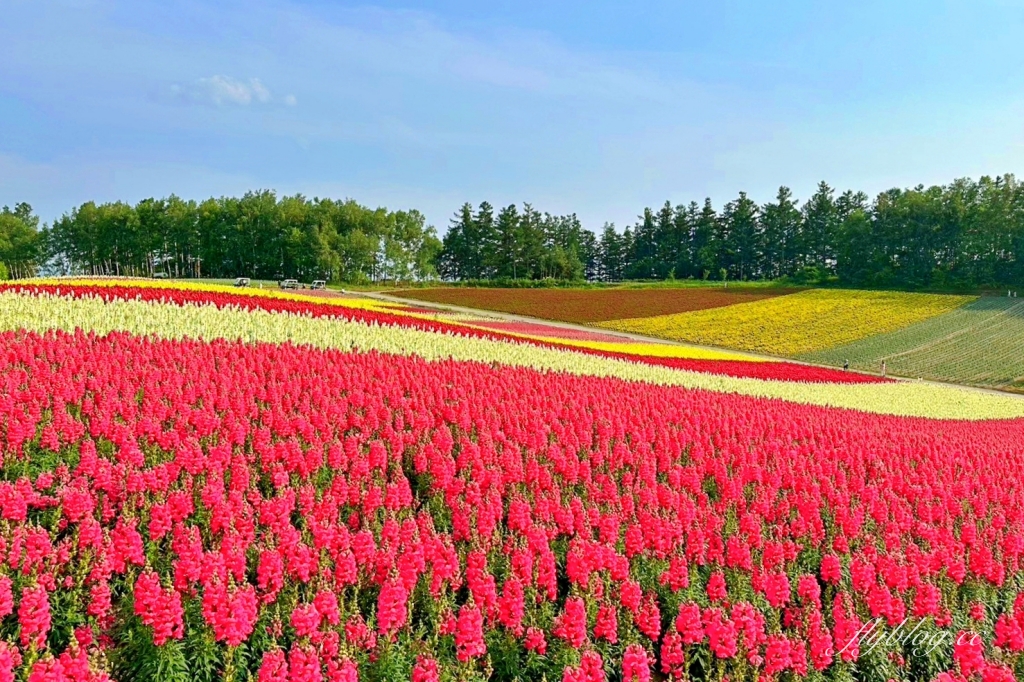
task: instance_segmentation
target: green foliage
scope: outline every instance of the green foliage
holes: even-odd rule
[[[6,206],[0,209],[0,281],[15,278],[29,277],[35,274],[39,253],[40,242],[38,228],[39,219],[33,213],[30,204],[20,203],[12,209]]]
[[[580,281],[595,269],[596,239],[592,233],[584,229],[575,214],[566,216],[542,215],[529,204],[525,204],[520,212],[514,204],[501,209],[495,219],[491,204],[482,202],[475,214],[470,204],[463,204],[453,219],[438,256],[438,272],[448,280],[528,281],[546,279]]]
[[[86,202],[41,231],[27,203],[0,211],[0,278],[33,276],[41,262],[59,273],[192,277],[327,280],[360,284],[429,280],[439,276],[451,282],[485,282],[504,286],[530,282],[721,279],[730,281],[779,280],[808,284],[836,281],[857,287],[959,290],[983,287],[1019,287],[1024,280],[1024,187],[1010,175],[957,180],[948,185],[885,190],[870,203],[864,192],[837,192],[823,181],[802,207],[787,187],[780,187],[775,200],[759,206],[743,192],[716,212],[710,200],[644,210],[636,223],[620,233],[607,222],[598,235],[583,227],[576,215],[542,214],[528,204],[497,209],[485,201],[475,209],[467,202],[456,213],[442,242],[420,212],[371,209],[350,200],[308,199],[300,195],[280,198],[266,190],[199,202],[183,200],[173,195],[136,204]]]
[[[827,269],[819,265],[804,265],[786,279],[787,281],[800,286],[822,284],[828,281],[829,277]]]
[[[441,243],[420,212],[365,208],[351,200],[307,199],[301,195],[279,198],[271,191],[258,191],[236,198],[211,199],[198,203],[171,196],[165,199],[146,199],[133,206],[121,202],[97,205],[90,201],[58,219],[45,234],[45,248],[54,268],[61,272],[100,275],[150,276],[159,273],[174,277],[253,278],[369,282],[424,279],[435,276],[434,262]]]
[[[124,605],[117,620],[114,638],[119,646],[110,650],[110,662],[113,678],[125,682],[192,682],[194,678],[190,673],[184,642],[172,640],[160,646],[154,645],[150,628],[144,626],[131,611],[130,606]]]

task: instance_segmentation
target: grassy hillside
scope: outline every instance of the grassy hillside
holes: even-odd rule
[[[1024,391],[1024,300],[1004,297],[983,297],[961,308],[893,332],[873,336],[834,348],[798,355],[802,360],[838,366],[848,359],[854,368],[875,370],[884,359],[893,374]]]

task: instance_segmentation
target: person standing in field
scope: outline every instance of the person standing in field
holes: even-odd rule
[[[847,358],[844,362],[843,366],[843,370],[846,371],[850,370],[849,369],[849,361]]]
[[[887,366],[886,361],[883,360],[881,364],[881,375],[882,377],[886,377],[887,371]]]

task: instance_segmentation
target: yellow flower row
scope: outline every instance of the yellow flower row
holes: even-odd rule
[[[822,350],[877,334],[890,332],[958,308],[977,297],[967,296],[817,289],[753,302],[706,310],[644,318],[637,318],[600,323],[599,326],[680,341],[786,356]]]
[[[190,305],[186,306],[135,300],[116,300],[108,303],[96,297],[77,299],[68,297],[0,292],[0,331],[24,329],[37,332],[81,329],[102,334],[117,331],[168,338],[228,339],[277,343],[288,341],[323,348],[374,350],[394,354],[414,354],[429,360],[454,359],[464,361],[492,362],[581,375],[589,375],[786,400],[798,403],[840,407],[885,414],[971,420],[1024,417],[1024,400],[946,386],[909,382],[878,384],[822,384],[770,381],[698,373],[550,348],[328,318],[313,318],[298,315]]]

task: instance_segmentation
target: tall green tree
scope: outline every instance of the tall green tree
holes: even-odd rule
[[[824,182],[820,182],[816,191],[803,207],[803,219],[800,232],[800,246],[803,251],[803,256],[798,265],[815,267],[825,272],[834,271],[835,261],[834,244],[839,221],[834,198],[834,189]]]
[[[603,281],[617,281],[622,279],[624,267],[624,256],[622,240],[613,223],[605,223],[602,230],[598,246],[599,256],[598,278]]]
[[[720,222],[716,212],[713,208],[710,198],[706,198],[694,224],[693,249],[695,262],[700,269],[701,279],[707,279],[711,276],[715,276],[723,265],[724,259],[723,253],[724,249],[722,236],[719,226]]]
[[[525,203],[521,212],[520,219],[519,239],[521,251],[520,260],[528,278],[537,279],[544,276],[545,235],[542,215],[530,203]]]
[[[473,251],[472,256],[468,265],[471,271],[470,279],[486,279],[494,276],[493,268],[497,237],[493,207],[489,202],[483,201],[478,207],[474,220],[470,241]]]
[[[631,279],[653,279],[657,277],[658,255],[658,229],[655,214],[650,208],[645,208],[633,231],[631,261],[626,270],[626,276]]]
[[[19,203],[12,209],[7,206],[0,209],[0,262],[7,277],[19,278],[30,277],[35,274],[41,256],[40,247],[39,220],[28,203]]]
[[[497,219],[495,245],[491,267],[496,277],[517,279],[525,273],[521,263],[521,251],[519,243],[520,217],[516,206],[512,204],[500,210]]]
[[[801,215],[791,191],[788,187],[783,186],[779,188],[774,202],[769,202],[762,207],[760,214],[761,231],[762,235],[764,276],[772,280],[796,272],[799,255],[799,235]]]
[[[475,232],[472,227],[473,219],[473,212],[472,205],[468,202],[463,204],[452,219],[448,230],[443,239],[442,248],[438,261],[438,270],[442,277],[449,280],[460,280],[468,278],[468,270],[466,264],[471,256],[468,240]]]
[[[744,192],[740,192],[739,197],[725,206],[723,210],[722,221],[726,226],[728,262],[723,266],[728,268],[733,279],[745,280],[758,277],[761,273],[762,242],[758,217],[758,207]]]

